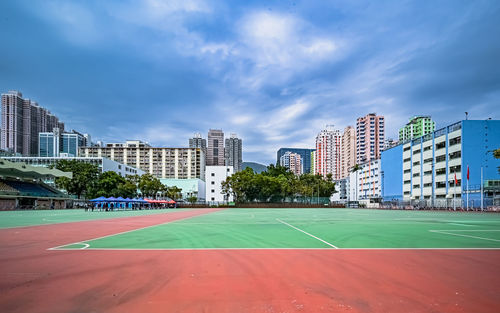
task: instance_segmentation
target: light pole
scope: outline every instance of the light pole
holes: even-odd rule
[[[319,205],[319,182],[318,185],[318,193],[317,202]]]

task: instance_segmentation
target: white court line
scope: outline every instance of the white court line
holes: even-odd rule
[[[491,241],[500,242],[500,240],[496,239],[482,237],[467,235],[461,234],[451,233],[447,231],[433,230],[429,230],[429,232],[431,232],[445,234],[456,236],[467,237],[477,239],[486,240]],[[460,231],[466,231],[464,230],[457,230]],[[474,230],[477,231],[483,231],[481,230]]]
[[[191,216],[171,221],[168,221],[164,223],[152,225],[140,228],[130,230],[116,233],[99,237],[94,238],[85,240],[83,241],[70,243],[50,248],[46,249],[49,250],[56,250],[63,247],[78,244],[84,244],[84,242],[87,242],[105,238],[117,235],[119,235],[145,229],[159,226],[183,220],[200,216],[205,214],[201,214],[199,215]],[[206,214],[218,212],[216,211],[212,211],[214,212],[210,212],[206,213]]]
[[[450,225],[465,226],[469,227],[473,227],[474,225],[461,224],[457,223],[449,223]]]
[[[324,240],[309,233],[296,227],[281,220],[277,218],[276,219],[277,221],[297,230],[318,240],[336,249],[339,249],[336,246]]]
[[[74,251],[83,250],[110,251],[208,251],[212,250],[216,251],[218,250],[222,251],[227,250],[231,251],[232,250],[317,250],[330,251],[353,250],[365,250],[369,251],[376,250],[386,250],[390,251],[401,250],[500,250],[500,248],[495,248],[487,247],[481,248],[473,247],[459,248],[455,247],[433,248],[424,248],[416,247],[410,248],[406,247],[398,248],[339,248],[335,249],[325,248],[289,248],[283,247],[285,248],[97,248],[75,249],[71,248],[67,249],[58,249],[53,251]]]

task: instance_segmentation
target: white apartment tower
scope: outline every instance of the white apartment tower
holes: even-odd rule
[[[326,129],[322,130],[316,138],[315,169],[315,173],[325,176],[331,173],[334,180],[340,179],[341,173],[341,141],[342,137],[340,131],[333,128],[333,125],[327,125]]]

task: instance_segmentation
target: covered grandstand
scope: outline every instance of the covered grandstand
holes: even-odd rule
[[[0,210],[27,209],[48,209],[53,208],[55,209],[66,208],[69,197],[64,193],[44,183],[43,180],[61,177],[72,178],[72,173],[57,170],[31,166],[23,163],[14,163],[0,158]]]

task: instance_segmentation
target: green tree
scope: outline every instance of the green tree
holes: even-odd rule
[[[335,184],[332,179],[332,175],[324,177],[307,173],[298,177],[289,171],[285,167],[270,165],[267,171],[258,174],[254,173],[251,168],[247,168],[243,171],[238,172],[229,177],[222,183],[223,191],[226,195],[233,195],[236,203],[257,201],[268,202],[276,202],[285,201],[289,198],[299,196],[308,197],[319,193],[319,197],[330,197],[335,191]]]
[[[80,199],[82,195],[85,195],[94,188],[98,180],[99,170],[98,166],[93,164],[83,162],[76,160],[59,160],[54,167],[62,171],[73,173],[73,178],[71,179],[64,177],[55,178],[56,187],[64,189],[70,194],[74,194]]]
[[[137,192],[138,186],[139,176],[137,175],[129,175],[125,177],[125,182],[120,185],[119,188],[119,196],[121,196],[125,198],[133,198],[137,196]]]
[[[168,186],[170,187],[166,187],[166,196],[174,200],[181,199],[182,197],[182,189],[176,186]],[[194,198],[196,198],[195,202],[197,199],[197,197]]]
[[[161,183],[159,179],[152,175],[148,173],[141,176],[138,183],[138,187],[141,192],[144,196],[156,196],[157,193],[161,191],[165,191],[166,187]]]
[[[101,174],[98,179],[95,190],[95,196],[97,197],[101,196],[110,197],[110,196],[117,197],[121,196],[120,186],[126,183],[126,179],[113,171],[108,171]]]
[[[495,150],[494,149],[493,154],[496,159],[500,159],[500,148],[499,148]],[[500,172],[500,165],[498,168],[499,174]]]
[[[192,204],[196,203],[196,202],[198,198],[195,196],[191,196],[187,198],[187,201]]]

